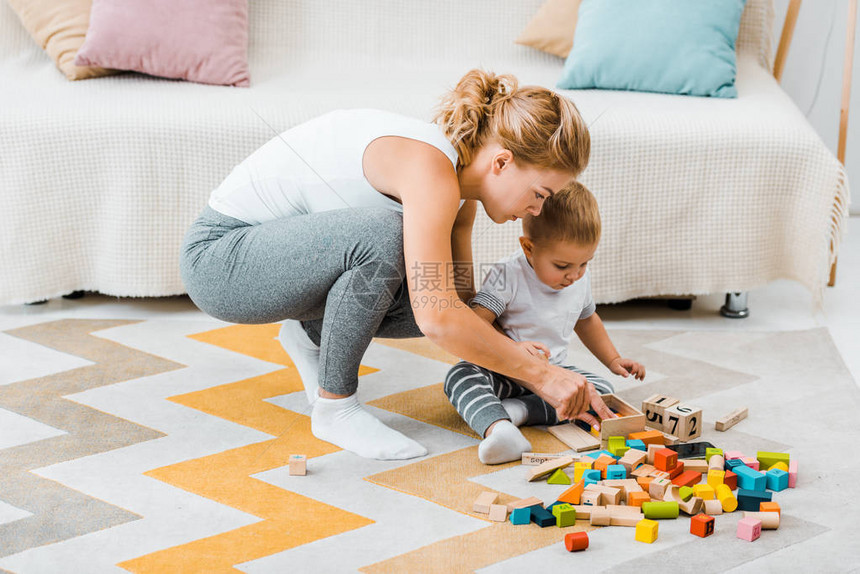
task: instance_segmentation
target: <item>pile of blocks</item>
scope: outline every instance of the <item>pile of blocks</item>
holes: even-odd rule
[[[724,452],[717,448],[708,448],[704,459],[679,460],[677,452],[664,446],[663,432],[645,431],[629,435],[609,437],[607,449],[585,455],[523,454],[523,464],[534,467],[528,473],[528,481],[546,479],[548,483],[568,486],[549,507],[534,497],[499,506],[496,493],[485,493],[477,500],[474,511],[489,514],[492,520],[501,521],[510,520],[511,524],[568,527],[584,520],[595,526],[623,526],[635,528],[635,540],[651,543],[657,539],[660,519],[678,519],[681,513],[691,516],[690,533],[705,538],[714,532],[716,515],[744,510],[744,518],[738,522],[737,537],[751,541],[757,540],[763,529],[779,528],[780,506],[772,500],[772,493],[796,486],[797,463],[785,453],[759,452],[754,459],[736,451]],[[569,551],[586,549],[588,545],[587,533],[579,532],[566,534],[565,544]]]

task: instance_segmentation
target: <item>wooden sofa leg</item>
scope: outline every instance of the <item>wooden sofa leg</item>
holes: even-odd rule
[[[835,286],[838,257],[834,262],[831,267],[829,280],[828,287],[832,287]]]
[[[735,292],[726,294],[725,304],[720,308],[720,314],[728,318],[738,319],[747,318],[749,315],[749,310],[747,304],[747,292]]]

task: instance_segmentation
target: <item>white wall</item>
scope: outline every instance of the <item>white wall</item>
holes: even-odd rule
[[[838,136],[848,9],[849,0],[807,0],[802,3],[793,39],[783,72],[782,85],[808,119],[829,149],[836,155],[838,144]],[[845,161],[851,190],[851,214],[860,215],[860,18],[858,18],[854,50],[853,77]],[[789,0],[775,0],[776,12],[774,54],[778,43]],[[821,81],[817,100],[815,94],[820,76]]]

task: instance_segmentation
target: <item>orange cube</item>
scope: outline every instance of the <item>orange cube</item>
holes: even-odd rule
[[[704,538],[714,533],[715,518],[704,514],[698,514],[691,519],[690,532],[695,535]]]
[[[646,492],[630,492],[627,497],[627,505],[633,507],[641,507],[643,502],[650,502],[650,495]]]
[[[672,470],[678,465],[678,458],[677,453],[673,450],[664,448],[655,452],[654,457],[654,465],[656,469],[667,472]]]
[[[646,445],[653,444],[665,445],[665,438],[662,432],[654,430],[650,431],[642,431],[628,434],[628,440],[640,440],[646,444]]]
[[[781,517],[781,510],[779,504],[776,502],[760,502],[760,507],[759,512],[777,512]]]
[[[636,478],[638,484],[643,490],[648,491],[649,485],[654,479],[654,477],[648,476],[642,476]]]
[[[593,464],[593,469],[600,470],[602,478],[605,479],[606,477],[607,466],[617,464],[614,458],[610,456],[604,454],[599,457]]]

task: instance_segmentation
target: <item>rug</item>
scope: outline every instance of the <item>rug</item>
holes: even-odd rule
[[[471,509],[482,490],[498,491],[503,502],[533,495],[551,503],[565,487],[525,481],[526,468],[517,463],[488,467],[476,460],[478,439],[459,418],[440,389],[446,372],[455,359],[425,339],[375,340],[362,361],[359,397],[378,418],[427,446],[429,455],[412,461],[369,461],[314,438],[310,432],[309,410],[296,370],[276,339],[279,325],[243,326],[203,321],[62,319],[0,331],[0,569],[10,572],[507,572],[574,568],[595,571],[655,570],[685,565],[705,573],[736,569],[849,571],[860,567],[856,541],[860,540],[858,465],[852,446],[860,441],[860,394],[825,328],[785,332],[609,330],[616,347],[648,367],[644,384],[612,376],[577,343],[570,348],[579,365],[611,378],[623,398],[634,404],[659,391],[704,409],[705,439],[726,450],[787,451],[801,464],[797,487],[775,495],[783,510],[781,527],[750,543],[734,537],[739,513],[717,517],[716,534],[703,540],[689,534],[689,520],[663,521],[655,544],[635,543],[632,528],[593,528],[583,521],[564,529],[494,523]],[[524,429],[536,452],[564,452],[566,447],[539,427]],[[725,433],[715,432],[713,422],[741,405],[749,407],[749,417]],[[590,549],[573,555],[564,550],[565,532],[589,530]],[[307,476],[290,476],[286,463],[290,454],[307,455]]]

